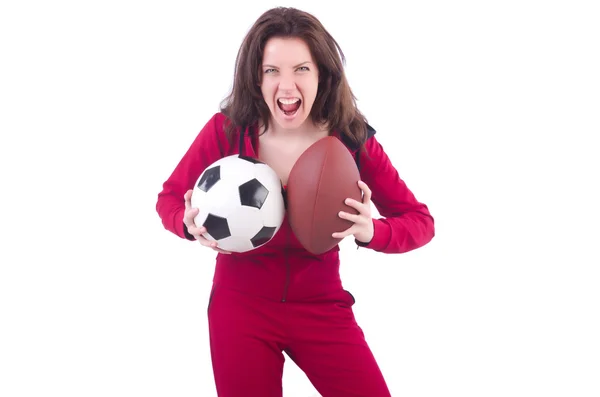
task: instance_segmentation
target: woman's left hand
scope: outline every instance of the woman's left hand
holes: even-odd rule
[[[349,198],[344,201],[349,206],[357,210],[359,214],[353,214],[343,211],[339,211],[339,217],[354,223],[351,227],[341,232],[336,232],[332,234],[332,237],[342,239],[350,235],[354,235],[354,238],[360,242],[364,243],[368,243],[372,240],[374,233],[374,227],[371,214],[371,191],[367,185],[363,182],[359,180],[358,184],[363,193],[363,198],[362,202],[357,201]]]

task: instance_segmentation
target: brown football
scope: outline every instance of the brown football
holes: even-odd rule
[[[338,216],[339,210],[356,214],[357,210],[345,204],[345,198],[352,198],[358,201],[362,201],[362,192],[358,185],[360,175],[354,159],[348,149],[337,137],[329,136],[318,141],[311,146],[302,154],[294,165],[289,176],[287,186],[287,204],[288,216],[291,228],[299,241],[305,249],[314,254],[321,254],[336,246],[341,240],[331,237],[332,233],[346,231],[353,223]]]

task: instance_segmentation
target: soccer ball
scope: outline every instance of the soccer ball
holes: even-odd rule
[[[200,209],[194,220],[197,227],[205,226],[207,230],[203,237],[217,242],[220,249],[233,252],[246,252],[262,246],[271,240],[282,224],[285,212],[285,203],[282,183],[275,171],[266,164],[256,159],[235,154],[217,160],[203,171],[196,183],[190,200],[192,207]]]

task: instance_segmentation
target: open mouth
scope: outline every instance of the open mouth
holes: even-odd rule
[[[301,100],[298,98],[293,98],[289,99],[283,98],[281,98],[277,100],[277,102],[278,106],[286,116],[292,116],[297,112],[301,105]]]

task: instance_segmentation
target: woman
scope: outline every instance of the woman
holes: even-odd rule
[[[363,202],[348,203],[359,211],[359,215],[339,214],[355,223],[352,227],[333,234],[340,239],[352,235],[357,245],[383,253],[402,253],[418,248],[428,243],[434,236],[434,222],[426,206],[418,201],[400,178],[375,136],[375,130],[370,127],[357,108],[343,70],[343,54],[335,41],[314,16],[292,8],[275,8],[261,15],[245,37],[238,54],[232,91],[218,112],[205,125],[166,182],[158,196],[157,209],[165,228],[180,237],[194,241],[218,251],[213,285],[208,308],[211,356],[218,395],[224,397],[282,397],[283,351],[304,371],[317,390],[325,397],[381,397],[390,395],[387,385],[352,311],[354,297],[344,289],[340,280],[338,246],[321,255],[314,255],[304,250],[292,232],[286,218],[281,228],[269,243],[247,253],[228,253],[201,236],[206,231],[192,222],[199,210],[190,206],[191,189],[202,171],[219,158],[237,153],[257,158],[273,167],[285,186],[291,168],[302,152],[316,141],[329,135],[338,136],[355,156],[362,180],[359,184],[364,194]],[[372,219],[370,209],[372,201],[383,218]]]

